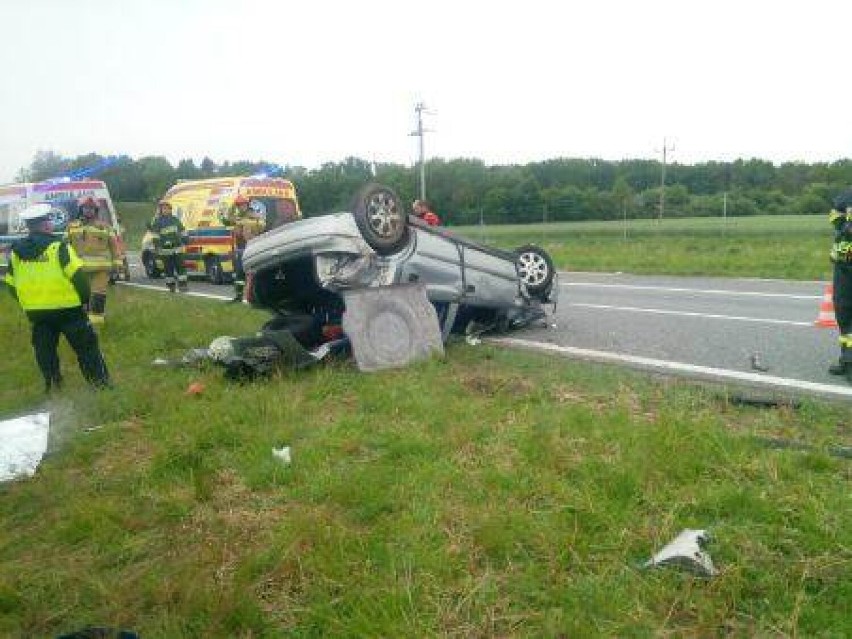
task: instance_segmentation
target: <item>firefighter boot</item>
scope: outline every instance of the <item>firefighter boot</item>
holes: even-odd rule
[[[167,282],[167,286],[168,290],[172,293],[176,293],[176,284],[173,282]]]
[[[89,320],[92,324],[97,325],[103,324],[105,320],[105,315],[106,295],[102,293],[92,293],[89,306],[88,313]]]

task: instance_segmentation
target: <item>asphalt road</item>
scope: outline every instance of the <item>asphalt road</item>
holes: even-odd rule
[[[608,362],[686,376],[830,397],[852,401],[852,385],[827,373],[827,367],[837,356],[837,330],[815,327],[824,290],[824,283],[747,279],[642,276],[569,272],[560,274],[560,296],[550,327],[534,326],[495,341],[509,345],[529,347],[565,356]],[[191,278],[189,294],[226,299],[232,296],[232,286],[217,286]],[[146,279],[137,255],[130,255],[132,283],[166,289],[162,281]]]
[[[619,363],[683,375],[819,394],[852,400],[852,386],[843,379],[829,375],[826,368],[838,357],[837,330],[815,327],[825,284],[818,282],[794,282],[771,280],[646,276],[616,274],[566,273],[560,274],[560,296],[554,320],[556,328],[533,327],[515,334],[511,343],[534,342],[555,353]]]

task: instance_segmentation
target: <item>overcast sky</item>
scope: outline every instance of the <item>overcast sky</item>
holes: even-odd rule
[[[0,93],[0,182],[7,181],[42,148],[71,157],[88,152],[194,158],[265,160],[311,168],[349,156],[411,164],[417,159],[414,104],[421,100],[433,111],[427,117],[426,156],[479,158],[490,164],[536,161],[555,157],[660,158],[664,137],[674,149],[669,159],[682,163],[757,157],[775,161],[831,161],[852,156],[852,49],[847,32],[852,19],[852,1],[678,0],[429,1],[325,0],[2,0],[0,54],[5,85]]]

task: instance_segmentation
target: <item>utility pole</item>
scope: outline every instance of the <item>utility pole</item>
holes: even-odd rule
[[[675,150],[673,146],[668,148],[665,137],[663,141],[662,154],[661,187],[660,191],[659,220],[662,221],[665,210],[665,184],[667,153]]]
[[[417,118],[417,130],[411,135],[416,135],[418,138],[419,153],[420,199],[425,200],[425,132],[423,126],[423,112],[425,109],[425,104],[419,101],[415,106],[415,110]]]
[[[426,200],[425,187],[425,147],[424,145],[425,133],[430,132],[423,127],[423,113],[428,112],[424,102],[419,102],[415,104],[415,110],[417,118],[417,128],[409,135],[419,137],[418,145],[419,147],[419,177],[420,181],[419,188],[419,199]]]

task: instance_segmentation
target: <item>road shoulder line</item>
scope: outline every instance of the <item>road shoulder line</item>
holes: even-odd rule
[[[558,354],[569,357],[605,363],[618,363],[646,370],[679,374],[707,380],[720,381],[733,381],[771,388],[806,392],[823,396],[852,400],[852,386],[846,387],[768,375],[702,366],[617,353],[551,344],[516,338],[502,337],[487,338],[489,343]]]
[[[133,287],[147,290],[151,290],[163,293],[169,293],[168,289],[156,285],[119,281],[115,283],[124,286]],[[200,292],[188,291],[181,293],[175,293],[175,295],[183,295],[208,299],[225,300],[232,299],[229,297]]]

